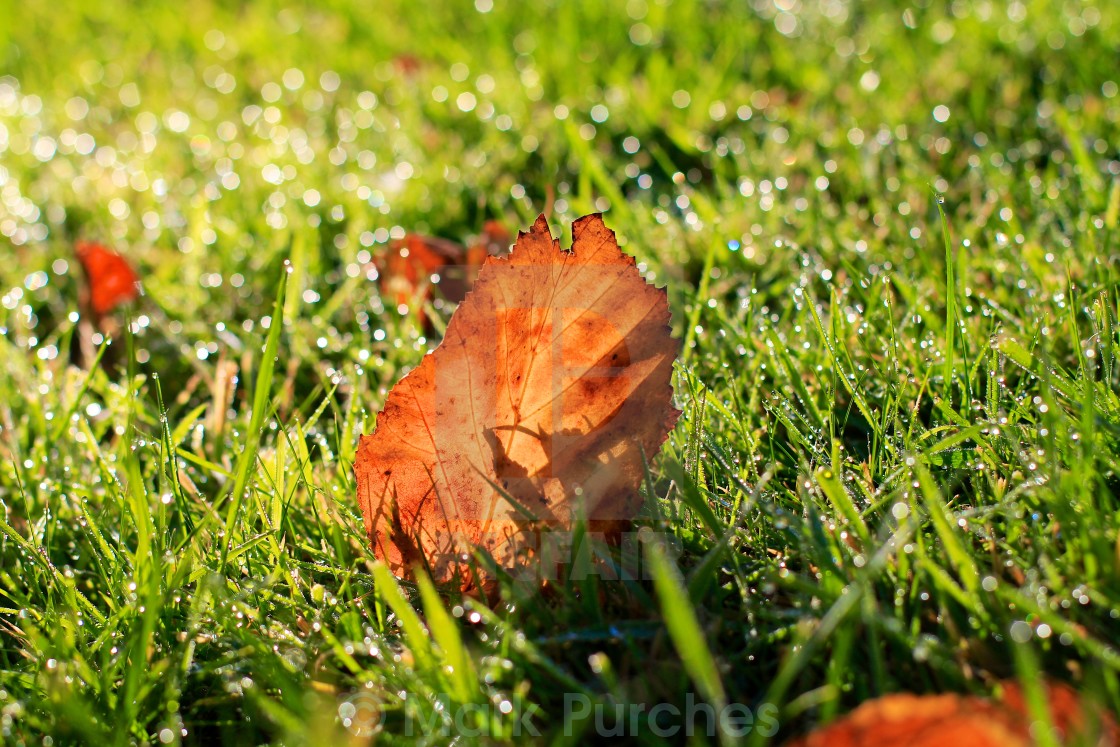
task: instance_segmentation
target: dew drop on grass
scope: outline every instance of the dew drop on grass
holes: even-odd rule
[[[1033,630],[1028,622],[1020,620],[1012,623],[1009,633],[1013,641],[1017,643],[1027,643],[1031,638],[1033,634]]]

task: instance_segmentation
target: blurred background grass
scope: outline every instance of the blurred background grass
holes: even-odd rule
[[[413,665],[429,641],[409,639],[371,579],[349,472],[358,433],[370,430],[387,388],[435,342],[448,309],[429,309],[435,330],[381,300],[369,263],[407,231],[468,241],[492,218],[516,231],[549,205],[557,233],[576,216],[600,209],[653,281],[667,285],[684,351],[676,389],[686,414],[650,478],[646,522],[679,537],[688,593],[730,700],[778,703],[787,734],[831,717],[872,695],[900,689],[989,691],[1000,676],[1067,678],[1113,706],[1120,702],[1117,549],[1116,241],[1120,129],[1116,58],[1120,12],[1109,2],[667,2],[218,4],[36,2],[0,1],[0,345],[6,368],[0,383],[0,594],[0,728],[5,740],[109,743],[364,739],[346,708],[356,692],[374,693],[388,725],[433,712],[441,691],[463,702],[536,702],[542,726],[563,737],[563,692],[624,702],[683,701],[700,653],[669,640],[657,602],[674,587],[575,582],[556,599],[507,599],[496,610],[449,599],[479,687],[458,690],[442,670]],[[114,245],[141,270],[146,294],[130,313],[121,370],[68,368],[80,281],[71,245],[84,236]],[[226,500],[241,463],[250,470],[246,495]],[[275,362],[260,352],[270,331],[282,351]],[[271,325],[282,275],[284,326]],[[498,717],[489,730],[509,736],[513,724]],[[251,407],[257,382],[268,409]],[[431,656],[451,657],[447,636]]]

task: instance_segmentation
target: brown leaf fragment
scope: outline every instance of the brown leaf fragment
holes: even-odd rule
[[[442,343],[391,390],[372,434],[361,438],[355,464],[358,498],[374,551],[397,575],[407,575],[414,564],[423,564],[439,583],[457,579],[465,590],[473,585],[468,569],[472,550],[482,548],[503,568],[528,568],[539,559],[540,530],[567,530],[581,514],[602,531],[629,521],[639,508],[644,459],[653,459],[680,413],[671,406],[671,373],[677,347],[669,332],[669,312],[665,291],[648,284],[597,213],[574,222],[572,250],[562,251],[542,215],[528,233],[520,233],[509,257],[487,256],[473,288],[451,318]]]

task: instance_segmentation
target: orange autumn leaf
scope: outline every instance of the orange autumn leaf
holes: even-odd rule
[[[458,579],[464,589],[470,588],[469,559],[475,547],[487,551],[499,565],[510,569],[537,559],[537,531],[568,528],[583,514],[598,528],[619,528],[639,509],[644,459],[653,459],[680,413],[671,406],[671,371],[677,348],[668,328],[669,312],[665,291],[648,284],[598,214],[574,222],[572,250],[562,251],[542,215],[528,233],[521,233],[509,258],[486,257],[473,288],[451,318],[442,344],[391,390],[372,434],[361,438],[355,463],[358,498],[373,551],[399,575],[408,575],[414,565],[423,564],[439,583]]]
[[[933,695],[893,694],[867,701],[846,716],[801,738],[788,743],[788,747],[934,747],[942,745],[957,747],[1028,747],[1032,744],[1030,711],[1017,683],[1004,683],[1002,701],[953,694]],[[1056,683],[1046,683],[1051,721],[1058,731],[1061,743],[1090,744],[1112,747],[1120,747],[1115,721],[1102,713],[1096,721],[1097,728],[1091,731],[1090,722],[1077,693],[1067,686]],[[1100,740],[1083,740],[1098,735]]]
[[[892,694],[863,703],[848,715],[789,744],[789,747],[931,747],[948,744],[958,747],[1015,747],[1027,745],[1006,721],[1006,715],[991,702],[983,699],[950,694],[921,696],[909,694]]]
[[[135,300],[139,294],[139,278],[124,257],[99,243],[90,241],[77,241],[75,248],[75,253],[84,271],[88,285],[88,295],[87,300],[89,307],[96,316],[104,316],[120,305]]]

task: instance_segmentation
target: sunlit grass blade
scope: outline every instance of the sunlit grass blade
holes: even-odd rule
[[[236,464],[230,491],[224,494],[226,503],[225,538],[222,544],[221,562],[224,567],[234,541],[234,526],[251,476],[250,471],[255,462],[265,420],[270,414],[269,404],[272,392],[272,383],[284,322],[283,316],[288,274],[284,273],[281,277],[276,294],[268,335],[260,357],[254,389],[251,415],[243,447]]]
[[[646,543],[646,558],[649,563],[662,615],[670,637],[687,672],[703,696],[718,709],[726,705],[726,694],[719,671],[679,572],[671,563],[665,550],[658,541]]]

